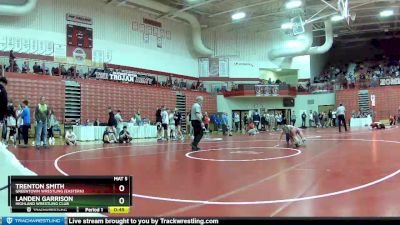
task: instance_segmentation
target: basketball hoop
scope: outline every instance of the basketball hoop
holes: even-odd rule
[[[349,4],[348,0],[339,0],[338,3],[338,8],[340,15],[344,18],[348,25],[350,25],[350,17],[349,8]]]

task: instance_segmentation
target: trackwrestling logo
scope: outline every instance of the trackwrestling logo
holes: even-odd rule
[[[12,224],[13,220],[11,217],[8,217],[6,220],[7,224]]]

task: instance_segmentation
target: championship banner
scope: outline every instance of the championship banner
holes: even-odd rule
[[[400,85],[400,78],[383,78],[381,79],[380,80],[380,86],[387,86],[396,85]]]
[[[155,78],[146,75],[134,73],[128,72],[130,73],[124,72],[109,72],[100,70],[96,70],[92,75],[94,78],[102,80],[119,81],[123,82],[139,84],[151,85],[153,82]]]
[[[255,85],[256,96],[263,96],[264,92],[264,85]]]
[[[68,24],[67,27],[67,52],[68,62],[74,64],[87,65],[91,65],[92,56],[93,40],[93,32],[92,28],[85,27]]]

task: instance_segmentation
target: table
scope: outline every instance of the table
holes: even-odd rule
[[[78,142],[79,141],[89,141],[102,140],[104,131],[105,131],[106,127],[107,126],[73,126],[73,130],[77,137]],[[129,128],[127,129],[134,139],[156,138],[157,136],[157,127],[155,126],[150,125],[138,126],[133,125],[133,123],[127,123],[123,125],[125,125]]]
[[[350,127],[363,127],[368,126],[372,123],[372,119],[370,116],[366,118],[351,118],[350,121]]]

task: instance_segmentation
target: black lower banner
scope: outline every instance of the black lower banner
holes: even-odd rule
[[[119,225],[157,225],[180,224],[188,224],[211,225],[216,224],[220,225],[229,224],[271,224],[275,225],[284,224],[293,224],[297,225],[308,224],[330,224],[334,225],[341,224],[353,224],[362,223],[363,225],[368,224],[374,225],[379,224],[399,224],[400,220],[399,218],[378,218],[374,219],[370,218],[301,218],[195,218],[163,217],[147,217],[143,218],[131,217],[103,217],[99,218],[95,217],[86,218],[80,217],[71,217],[67,218],[67,225],[83,225],[81,224],[89,225],[93,224],[100,225],[98,224]]]

